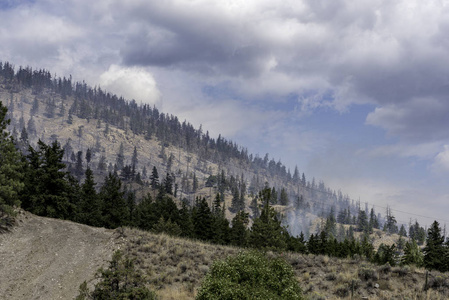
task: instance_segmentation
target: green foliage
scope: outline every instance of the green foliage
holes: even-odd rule
[[[78,221],[85,224],[98,227],[103,225],[102,208],[102,200],[97,193],[95,187],[96,183],[94,182],[93,173],[91,169],[87,168],[85,175],[86,177],[84,182],[81,187],[80,196],[79,210],[79,214]]]
[[[249,215],[243,211],[239,211],[232,220],[231,225],[232,223],[232,226],[230,230],[230,242],[232,245],[241,246],[246,246],[247,242],[248,234],[247,226],[249,222]]]
[[[105,182],[101,188],[100,193],[101,202],[103,203],[103,211],[104,225],[109,228],[116,228],[120,226],[127,225],[129,218],[129,209],[127,204],[124,198],[124,193],[121,187],[121,181],[116,174],[110,174],[105,178]]]
[[[192,219],[194,226],[194,233],[196,238],[204,240],[211,240],[213,237],[213,217],[209,207],[205,199],[206,198],[200,198],[202,199],[197,198],[195,207],[193,208],[192,215]]]
[[[30,154],[27,156],[28,162],[25,175],[25,187],[21,198],[23,208],[39,215],[64,219],[71,219],[75,214],[75,203],[70,202],[71,197],[70,192],[72,190],[69,183],[70,175],[64,170],[66,166],[62,161],[64,151],[56,140],[50,146],[39,140],[37,149],[29,147]]]
[[[265,188],[262,192],[261,190],[259,197],[263,201],[263,206],[260,217],[255,219],[251,228],[249,238],[249,245],[258,249],[273,249],[282,250],[286,249],[286,242],[284,233],[286,230],[281,224],[274,209],[270,205],[270,199],[272,198],[271,189]]]
[[[23,165],[20,154],[16,149],[14,145],[13,140],[6,130],[6,127],[10,121],[6,119],[7,110],[5,106],[4,107],[0,101],[0,212],[6,212],[6,206],[18,206],[20,203],[19,198],[19,194],[22,190],[24,186],[23,179]]]
[[[404,254],[401,260],[401,264],[406,265],[411,265],[411,264],[415,265],[419,267],[423,266],[424,260],[423,262],[424,257],[415,240],[412,239],[410,242],[406,242],[404,250]]]
[[[445,253],[447,250],[444,246],[444,237],[441,233],[441,229],[438,222],[434,221],[428,231],[426,245],[423,250],[424,254],[424,266],[428,269],[433,270],[437,270],[443,272],[447,271],[446,268],[447,263],[445,261]]]
[[[156,233],[165,233],[172,236],[180,236],[182,232],[182,231],[179,226],[175,223],[174,223],[169,219],[166,221],[163,220],[165,219],[161,216],[158,222],[153,226],[152,231]]]
[[[395,266],[397,261],[397,258],[395,254],[395,250],[396,246],[394,244],[390,246],[386,245],[382,243],[379,247],[378,250],[374,256],[373,259],[374,262],[381,265],[385,264],[389,264],[391,266]]]
[[[81,284],[77,300],[97,299],[102,300],[114,299],[141,300],[151,300],[156,299],[156,295],[145,286],[145,280],[141,273],[135,269],[133,261],[129,257],[124,257],[122,252],[116,251],[113,256],[112,260],[108,269],[106,270],[101,269],[97,272],[97,276],[100,278],[100,282],[97,283],[93,292],[91,293],[88,291],[86,283]]]
[[[296,279],[292,268],[284,259],[280,258],[269,259],[261,253],[256,251],[250,252],[242,252],[235,256],[228,257],[225,261],[215,261],[200,288],[196,300],[217,299],[287,299],[303,299],[301,294],[302,292]]]

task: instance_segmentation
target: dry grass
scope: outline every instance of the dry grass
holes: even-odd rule
[[[443,274],[436,272],[429,273],[428,281],[429,291],[424,291],[426,270],[414,267],[402,267],[376,266],[359,258],[351,259],[339,259],[326,256],[303,255],[294,253],[278,253],[268,252],[268,256],[282,256],[291,264],[307,299],[350,299],[353,292],[353,299],[409,299],[413,300],[430,299],[449,299],[449,274]],[[190,240],[171,237],[163,234],[159,235],[134,229],[125,229],[123,234],[128,242],[126,252],[136,259],[136,264],[146,275],[150,285],[157,293],[160,299],[194,299],[197,290],[202,280],[214,261],[223,259],[230,255],[238,253],[241,249],[232,247],[215,245]]]
[[[184,239],[176,238],[163,234],[158,235],[135,229],[126,229],[124,235],[128,241],[128,245],[126,251],[131,257],[135,258],[136,266],[142,270],[146,276],[152,289],[156,291],[160,299],[193,299],[195,295],[196,291],[205,275],[209,270],[214,261],[237,253],[240,249],[232,247],[215,245]]]

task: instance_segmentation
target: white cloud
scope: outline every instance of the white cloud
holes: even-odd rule
[[[445,173],[449,172],[449,145],[443,145],[443,150],[436,155],[434,159],[434,161],[431,167],[433,172],[437,173],[438,174]]]
[[[142,102],[143,103],[159,106],[160,102],[161,94],[157,86],[155,79],[151,73],[142,68],[136,67],[123,67],[116,65],[111,65],[108,70],[101,74],[100,81],[102,87],[111,92],[130,100],[133,99],[138,103]]]

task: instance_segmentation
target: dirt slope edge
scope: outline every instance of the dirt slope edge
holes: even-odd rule
[[[111,259],[113,251],[119,248],[122,242],[115,231],[102,228],[96,228],[68,221],[39,217],[26,212],[21,212],[18,218],[18,224],[11,232],[0,235],[0,299],[73,299],[78,293],[78,287],[85,280],[92,280],[97,269],[103,266],[107,267],[107,262]]]

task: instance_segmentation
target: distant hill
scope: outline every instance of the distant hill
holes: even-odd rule
[[[361,205],[341,192],[328,189],[324,182],[308,178],[295,167],[293,173],[280,161],[276,161],[267,154],[263,157],[248,153],[247,149],[221,136],[211,138],[207,130],[194,127],[186,121],[181,121],[176,117],[145,104],[139,105],[133,100],[129,101],[96,87],[90,87],[84,82],[72,82],[71,78],[53,78],[48,70],[34,70],[30,67],[19,67],[18,71],[10,62],[0,63],[0,100],[8,107],[11,120],[10,130],[26,151],[27,144],[35,145],[38,139],[48,142],[58,140],[65,150],[64,159],[72,172],[76,172],[77,157],[80,152],[82,160],[81,169],[89,166],[94,170],[97,182],[101,182],[106,174],[115,169],[120,173],[126,165],[130,168],[133,164],[141,182],[129,186],[143,196],[152,170],[155,166],[162,178],[167,172],[174,176],[178,191],[177,198],[193,202],[196,196],[205,197],[211,205],[216,193],[220,193],[225,200],[227,208],[238,207],[252,214],[251,203],[253,197],[267,184],[273,188],[273,204],[280,204],[279,211],[285,212],[285,222],[294,235],[302,231],[309,235],[309,223],[317,216],[327,216],[332,210],[335,214],[346,209],[356,217]],[[89,148],[91,159],[87,164],[86,155]],[[230,219],[235,209],[226,211]],[[123,158],[118,160],[122,146]],[[77,176],[82,180],[82,172]]]

